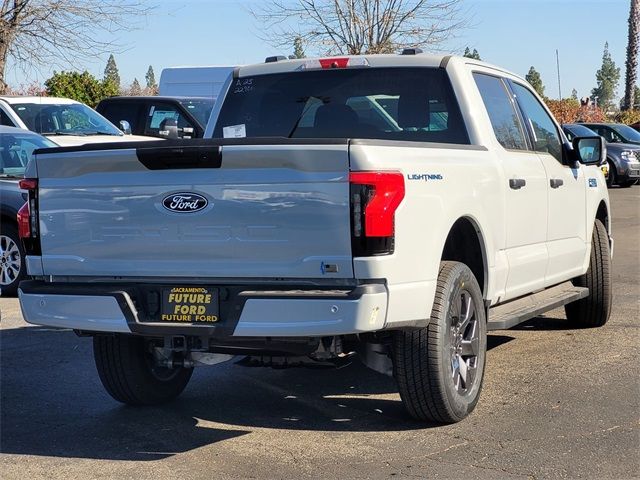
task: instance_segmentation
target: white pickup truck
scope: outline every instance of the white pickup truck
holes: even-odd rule
[[[214,108],[205,139],[146,144],[94,145],[36,152],[22,183],[30,199],[18,215],[30,274],[36,279],[20,284],[20,301],[24,317],[29,323],[70,328],[93,337],[96,365],[105,388],[117,401],[137,405],[162,403],[177,397],[187,385],[195,365],[213,364],[244,354],[260,365],[297,366],[341,363],[357,353],[368,366],[394,376],[407,411],[417,419],[449,423],[464,419],[475,407],[482,387],[488,330],[508,328],[564,304],[568,321],[578,327],[602,326],[608,319],[611,306],[610,264],[612,247],[608,193],[599,165],[605,154],[601,137],[574,138],[571,145],[539,97],[523,79],[497,67],[466,58],[417,54],[410,50],[402,54],[276,61],[236,69],[223,88],[224,98]]]

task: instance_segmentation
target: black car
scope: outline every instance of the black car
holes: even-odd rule
[[[214,104],[214,99],[195,97],[139,96],[121,96],[107,98],[101,101],[96,108],[99,113],[116,125],[120,125],[123,130],[130,128],[130,132],[125,131],[125,133],[163,138],[202,138],[207,123]]]
[[[616,185],[623,187],[629,187],[637,182],[640,178],[640,133],[626,125],[611,123],[582,123],[578,124],[566,124],[562,127],[569,138],[569,132],[579,136],[585,136],[588,130],[591,135],[596,134],[602,136],[607,144],[607,161],[609,165],[609,175],[607,182],[609,186]]]
[[[34,150],[42,148],[58,147],[55,143],[36,133],[22,129],[4,126],[0,126],[0,292],[3,296],[15,295],[19,283],[26,274],[26,268],[23,247],[18,235],[17,212],[25,203],[27,199],[26,192],[21,191],[18,184],[19,180],[23,177],[26,166],[31,157]]]

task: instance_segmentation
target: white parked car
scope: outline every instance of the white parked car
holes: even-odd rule
[[[216,99],[230,74],[232,73],[235,67],[231,66],[199,66],[197,67],[186,66],[182,67],[171,67],[163,69],[161,74],[159,86],[159,95],[165,96],[194,97],[200,97]]]
[[[48,138],[60,146],[74,146],[92,143],[99,143],[133,141],[148,141],[157,139],[150,137],[127,135],[94,110],[82,103],[67,98],[27,96],[1,96],[0,101],[0,121],[2,125],[20,128],[36,132]]]

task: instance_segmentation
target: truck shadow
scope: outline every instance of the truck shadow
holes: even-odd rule
[[[512,328],[512,330],[516,330],[523,331],[527,330],[544,331],[568,331],[581,329],[578,327],[574,327],[564,318],[550,318],[542,315],[524,322]]]
[[[293,430],[352,432],[398,431],[438,427],[414,421],[404,411],[393,379],[373,372],[357,362],[340,369],[327,370],[246,368],[230,362],[214,367],[197,369],[189,386],[177,401],[158,407],[137,408],[120,405],[105,393],[95,370],[90,339],[76,337],[71,331],[33,327],[0,330],[1,426],[0,453],[10,454],[99,459],[153,461],[251,433],[256,428],[279,429],[286,435]],[[495,348],[513,339],[500,335],[490,335],[489,346]]]

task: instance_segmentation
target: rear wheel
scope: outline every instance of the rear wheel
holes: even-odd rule
[[[445,423],[453,423],[462,420],[472,412],[478,401],[482,385],[486,353],[486,321],[481,290],[471,270],[460,262],[445,261],[441,262],[435,298],[429,326],[424,328],[395,332],[393,353],[394,373],[397,381],[402,401],[410,414],[417,419]]]
[[[0,289],[3,296],[16,295],[19,283],[26,275],[26,266],[24,260],[24,251],[16,227],[10,224],[4,225],[3,223],[0,238]]]
[[[93,341],[95,363],[101,380],[108,393],[115,399],[123,403],[131,405],[152,405],[164,403],[177,397],[184,389],[190,380],[193,368],[169,368],[156,366],[150,346],[143,337],[116,334],[111,336],[101,335],[94,336]]]
[[[598,327],[604,325],[609,319],[612,301],[612,295],[610,274],[611,270],[611,259],[608,235],[605,227],[600,220],[596,220],[594,225],[592,239],[590,261],[587,273],[571,281],[575,286],[586,287],[590,290],[587,297],[566,305],[565,310],[567,318],[572,324],[578,327]]]

